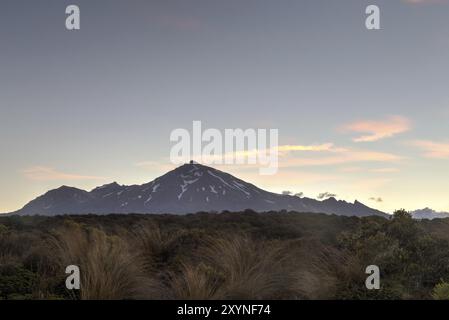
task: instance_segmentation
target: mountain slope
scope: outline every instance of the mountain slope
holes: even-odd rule
[[[148,183],[141,185],[123,186],[116,183],[109,184],[96,188],[89,192],[64,186],[58,189],[52,190],[32,201],[14,214],[25,215],[38,215],[82,214],[137,213],[162,213],[183,214],[203,211],[207,212],[238,211],[249,209],[260,212],[286,210],[302,212],[316,212],[332,214],[362,216],[375,215],[386,216],[382,212],[368,207],[359,202],[350,203],[332,198],[322,201],[268,192],[226,173],[213,168],[194,163],[190,163],[179,167]]]

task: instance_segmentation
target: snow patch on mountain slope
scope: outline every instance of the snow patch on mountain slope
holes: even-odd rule
[[[178,200],[180,200],[185,192],[187,191],[189,185],[194,183],[198,181],[200,179],[198,178],[191,180],[183,180],[183,184],[181,186],[181,192],[182,193],[178,194]]]

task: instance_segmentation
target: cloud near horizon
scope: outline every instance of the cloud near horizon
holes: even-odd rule
[[[263,165],[257,159],[259,154],[267,155],[277,149],[278,153],[278,164],[279,168],[309,167],[316,166],[354,165],[361,163],[397,163],[406,158],[392,153],[359,149],[348,147],[343,147],[337,146],[332,143],[324,143],[322,144],[300,145],[281,145],[275,148],[258,150],[239,151],[199,156],[195,155],[188,159],[186,159],[180,156],[175,159],[166,159],[167,163],[163,160],[157,161],[142,161],[133,164],[136,166],[147,170],[168,171],[173,170],[177,166],[193,160],[205,165],[218,166],[222,168],[232,168],[235,170],[238,166],[239,171],[243,170],[259,168]],[[341,170],[351,172],[367,171],[381,173],[386,173],[397,172],[399,169],[388,167],[383,167],[376,169],[364,169],[360,167],[348,167]],[[238,157],[243,161],[237,165],[234,163]],[[248,162],[251,156],[254,161]],[[232,160],[227,162],[224,160]]]
[[[425,153],[422,155],[428,158],[441,159],[449,159],[449,143],[443,142],[436,142],[428,140],[416,140],[409,143],[412,145],[419,148],[420,149]]]
[[[383,139],[392,137],[398,134],[403,133],[411,129],[411,121],[405,117],[399,116],[391,116],[386,119],[387,120],[379,121],[368,120],[358,121],[343,126],[342,130],[347,132],[362,133],[366,134],[356,138],[352,138],[354,142],[372,142],[377,141]]]
[[[347,149],[343,149],[338,151],[334,151],[331,155],[329,155],[318,157],[290,158],[284,161],[280,161],[280,167],[305,166],[321,166],[345,164],[349,163],[368,162],[397,162],[403,159],[403,157],[399,156],[389,153],[370,151],[365,150]]]
[[[239,157],[246,160],[250,157],[256,159],[259,154],[265,155],[271,152],[278,151],[279,161],[279,167],[316,166],[336,165],[340,164],[364,162],[397,162],[403,159],[403,157],[390,153],[356,149],[344,147],[338,147],[331,143],[323,143],[325,144],[307,145],[281,145],[275,148],[258,150],[239,151],[227,153],[198,156],[192,156],[193,159],[204,164],[224,164],[226,159],[232,160]],[[260,165],[257,161],[249,165],[245,160],[241,165],[244,166],[253,166],[257,167]],[[176,160],[180,164],[187,161],[180,157]],[[142,166],[142,164],[147,163],[153,164],[153,162],[141,162],[138,165]],[[310,156],[312,153],[318,156]]]
[[[334,149],[334,144],[332,143],[323,143],[325,144],[313,145],[282,145],[278,147],[278,151],[280,152],[301,151],[316,151],[314,152],[321,151],[330,151]]]
[[[22,170],[21,172],[24,176],[26,178],[30,180],[41,181],[46,181],[61,180],[70,181],[93,180],[104,180],[108,179],[104,177],[83,175],[72,174],[61,172],[49,167],[39,166],[35,166]]]
[[[337,196],[337,194],[326,192],[322,193],[320,193],[317,197],[317,199],[321,200],[331,198],[336,198]]]
[[[251,158],[256,158],[260,155],[266,155],[277,151],[280,158],[288,156],[295,152],[335,152],[344,151],[345,149],[336,148],[333,143],[323,143],[325,144],[309,145],[281,145],[276,147],[264,149],[257,149],[229,152],[225,153],[193,155],[191,157],[193,160],[201,162],[205,164],[218,164],[225,163],[227,159],[231,162],[238,158],[244,159]],[[179,157],[170,160],[174,161],[179,164],[189,161],[180,155]],[[152,165],[157,163],[151,161],[143,161],[136,164],[137,166],[144,167],[148,165],[146,164]],[[201,158],[201,161],[197,160]]]

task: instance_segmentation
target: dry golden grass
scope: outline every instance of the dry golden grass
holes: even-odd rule
[[[246,236],[234,235],[233,237],[209,238],[188,263],[183,264],[179,272],[170,274],[170,287],[174,297],[178,299],[267,299],[280,298],[288,289],[292,274],[285,267],[285,253],[282,246],[277,243],[269,242],[257,242]]]
[[[144,265],[143,260],[134,254],[126,242],[115,236],[109,236],[97,229],[85,228],[75,225],[67,225],[62,230],[58,230],[49,241],[50,247],[58,258],[59,267],[63,270],[69,265],[77,265],[80,269],[81,281],[80,299],[128,299],[151,298],[155,287],[153,281],[144,275]]]
[[[35,246],[29,251],[29,238],[20,238],[16,235],[3,232],[0,247],[0,264],[22,261],[31,265],[38,275],[34,297],[39,298],[51,298],[51,286],[58,282],[63,285],[66,276],[64,272],[67,265],[78,265],[81,272],[81,288],[80,292],[66,291],[73,299],[261,299],[327,299],[335,296],[338,278],[354,277],[352,270],[357,267],[345,260],[337,250],[328,248],[318,241],[308,240],[279,241],[255,239],[243,233],[225,234],[215,233],[205,237],[196,235],[198,243],[186,252],[181,248],[186,248],[185,240],[193,237],[186,231],[171,233],[152,223],[143,223],[129,230],[123,229],[111,236],[96,228],[84,226],[69,220],[52,232],[44,245]]]
[[[182,236],[183,232],[174,233],[164,232],[156,225],[152,223],[148,223],[137,226],[133,229],[130,236],[128,237],[128,241],[138,251],[144,262],[146,270],[152,272],[156,268],[158,268],[167,261],[165,261],[171,253],[175,250],[176,242],[180,236]]]
[[[296,267],[294,273],[294,280],[292,284],[292,288],[296,299],[328,299],[333,297],[337,289],[338,280],[338,276],[335,271],[339,265],[343,263],[342,258],[339,252],[323,245],[317,241],[305,241],[299,243],[299,248],[294,249],[294,264]]]
[[[178,273],[170,272],[169,279],[170,279],[169,284],[170,295],[172,299],[201,300],[219,299],[223,298],[217,292],[219,284],[217,282],[211,274],[212,270],[203,264],[196,265],[190,264],[182,264]]]

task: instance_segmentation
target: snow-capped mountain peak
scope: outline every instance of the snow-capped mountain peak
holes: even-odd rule
[[[182,214],[200,212],[242,211],[248,209],[261,212],[285,210],[303,212],[315,212],[362,216],[371,215],[385,215],[382,212],[369,208],[358,202],[353,204],[333,199],[319,201],[312,199],[273,193],[261,189],[234,176],[219,170],[193,162],[189,162],[145,184],[128,186],[120,185],[116,182],[98,187],[89,192],[75,188],[63,187],[51,191],[32,201],[15,213],[20,214],[40,214],[44,215],[75,214],[144,213],[161,213]]]

